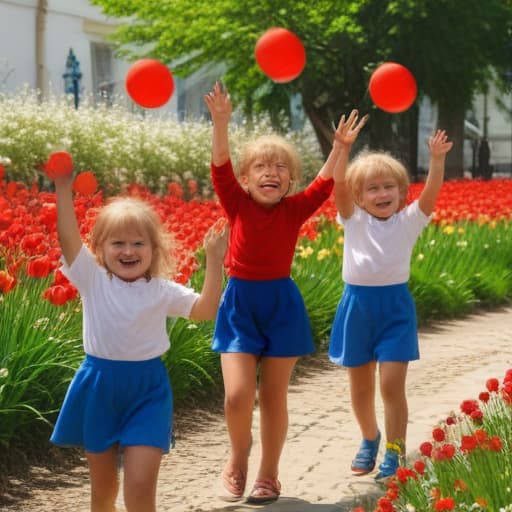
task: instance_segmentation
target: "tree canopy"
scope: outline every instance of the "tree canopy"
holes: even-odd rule
[[[412,139],[417,125],[417,107],[400,114],[386,114],[372,105],[368,92],[369,77],[377,65],[385,61],[398,61],[412,71],[418,83],[418,98],[427,95],[439,108],[439,124],[448,131],[455,144],[447,163],[448,175],[462,171],[462,144],[465,111],[470,108],[475,93],[484,90],[490,79],[499,79],[511,68],[512,0],[389,0],[317,0],[313,2],[298,0],[214,0],[92,0],[93,4],[101,6],[105,14],[122,19],[114,38],[119,44],[119,51],[130,58],[149,56],[172,64],[175,75],[185,77],[204,67],[222,65],[225,71],[221,79],[227,86],[235,103],[248,115],[264,111],[270,113],[276,124],[290,118],[290,96],[300,93],[303,109],[313,126],[324,154],[330,150],[332,127],[341,114],[356,108],[372,114],[368,132],[370,146],[401,150],[398,133]],[[300,37],[306,49],[307,65],[298,78],[287,84],[275,84],[259,70],[254,58],[254,45],[264,31],[273,26],[285,27]],[[414,158],[405,158],[414,167]],[[416,148],[413,140],[409,153]]]

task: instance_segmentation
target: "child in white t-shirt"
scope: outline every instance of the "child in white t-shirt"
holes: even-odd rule
[[[123,451],[124,501],[127,512],[155,511],[157,479],[162,455],[170,450],[172,423],[172,392],[168,374],[161,358],[170,345],[165,319],[170,316],[202,320],[215,320],[223,284],[223,261],[227,244],[227,234],[222,227],[212,227],[205,236],[204,244],[207,262],[204,284],[200,294],[167,278],[172,264],[164,230],[159,217],[150,205],[140,199],[116,197],[99,211],[92,233],[90,249],[83,244],[74,209],[72,193],[72,175],[55,177],[57,204],[57,226],[63,259],[62,271],[79,290],[83,306],[83,339],[85,359],[71,382],[51,438],[52,443],[63,446],[82,446],[85,450],[91,481],[91,510],[114,510],[118,489],[117,461],[119,451]]]
[[[332,361],[347,368],[350,386],[352,407],[363,437],[360,448],[352,464],[352,471],[359,476],[374,470],[381,437],[377,422],[375,408],[376,369],[378,364],[380,390],[384,406],[386,445],[385,455],[376,478],[383,479],[393,475],[405,454],[405,445],[408,410],[405,386],[408,362],[419,358],[415,304],[407,285],[410,271],[410,260],[414,244],[429,220],[443,182],[446,154],[452,147],[444,131],[438,130],[428,141],[431,157],[429,173],[423,190],[418,200],[406,206],[406,200],[409,182],[407,171],[398,160],[383,152],[362,152],[348,165],[338,165],[334,171],[335,189],[335,201],[338,211],[338,220],[344,227],[343,273],[344,289],[335,317],[331,333],[329,356]],[[342,144],[346,163],[351,149],[351,140],[342,132],[335,135]],[[351,114],[347,128],[357,123],[357,115]]]

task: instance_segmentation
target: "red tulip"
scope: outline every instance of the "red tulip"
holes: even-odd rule
[[[47,256],[43,256],[38,258],[32,259],[27,262],[26,270],[27,274],[33,277],[41,278],[48,276],[51,270],[51,264],[50,260]]]

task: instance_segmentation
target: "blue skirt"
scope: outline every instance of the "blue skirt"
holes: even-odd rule
[[[86,451],[100,453],[118,443],[120,447],[141,445],[159,448],[165,453],[169,451],[171,443],[173,406],[171,386],[166,368],[160,358],[143,361],[123,361],[107,360],[87,355],[77,371],[69,387],[54,429],[50,439],[52,443],[61,446],[83,446]]]
[[[419,359],[419,351],[415,303],[406,283],[387,286],[362,286],[346,284],[334,318],[329,347],[329,357],[332,362],[349,367],[361,366],[371,361],[383,362],[388,361],[406,362]]]
[[[296,357],[312,353],[315,349],[310,323],[302,297],[295,282],[290,278],[261,281],[247,280],[231,277],[228,282],[218,312],[212,346],[212,350],[218,352],[234,352],[247,353],[267,357]]]

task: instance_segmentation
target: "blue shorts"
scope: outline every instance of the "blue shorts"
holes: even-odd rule
[[[173,404],[171,387],[167,371],[160,357],[144,361],[123,361],[107,360],[87,355],[77,371],[69,387],[50,440],[54,444],[62,446],[83,446],[86,451],[101,453],[117,443],[122,447],[143,445],[159,448],[165,453],[169,452],[171,441]]]
[[[212,351],[246,353],[268,357],[296,357],[312,353],[315,349],[310,323],[302,297],[295,282],[290,278],[261,281],[247,280],[231,277],[224,292],[217,316],[212,346]]]
[[[419,359],[419,351],[415,303],[406,283],[387,286],[361,286],[346,284],[334,318],[329,348],[329,359],[336,364],[351,367],[359,366],[372,361],[395,361],[404,362]]]

